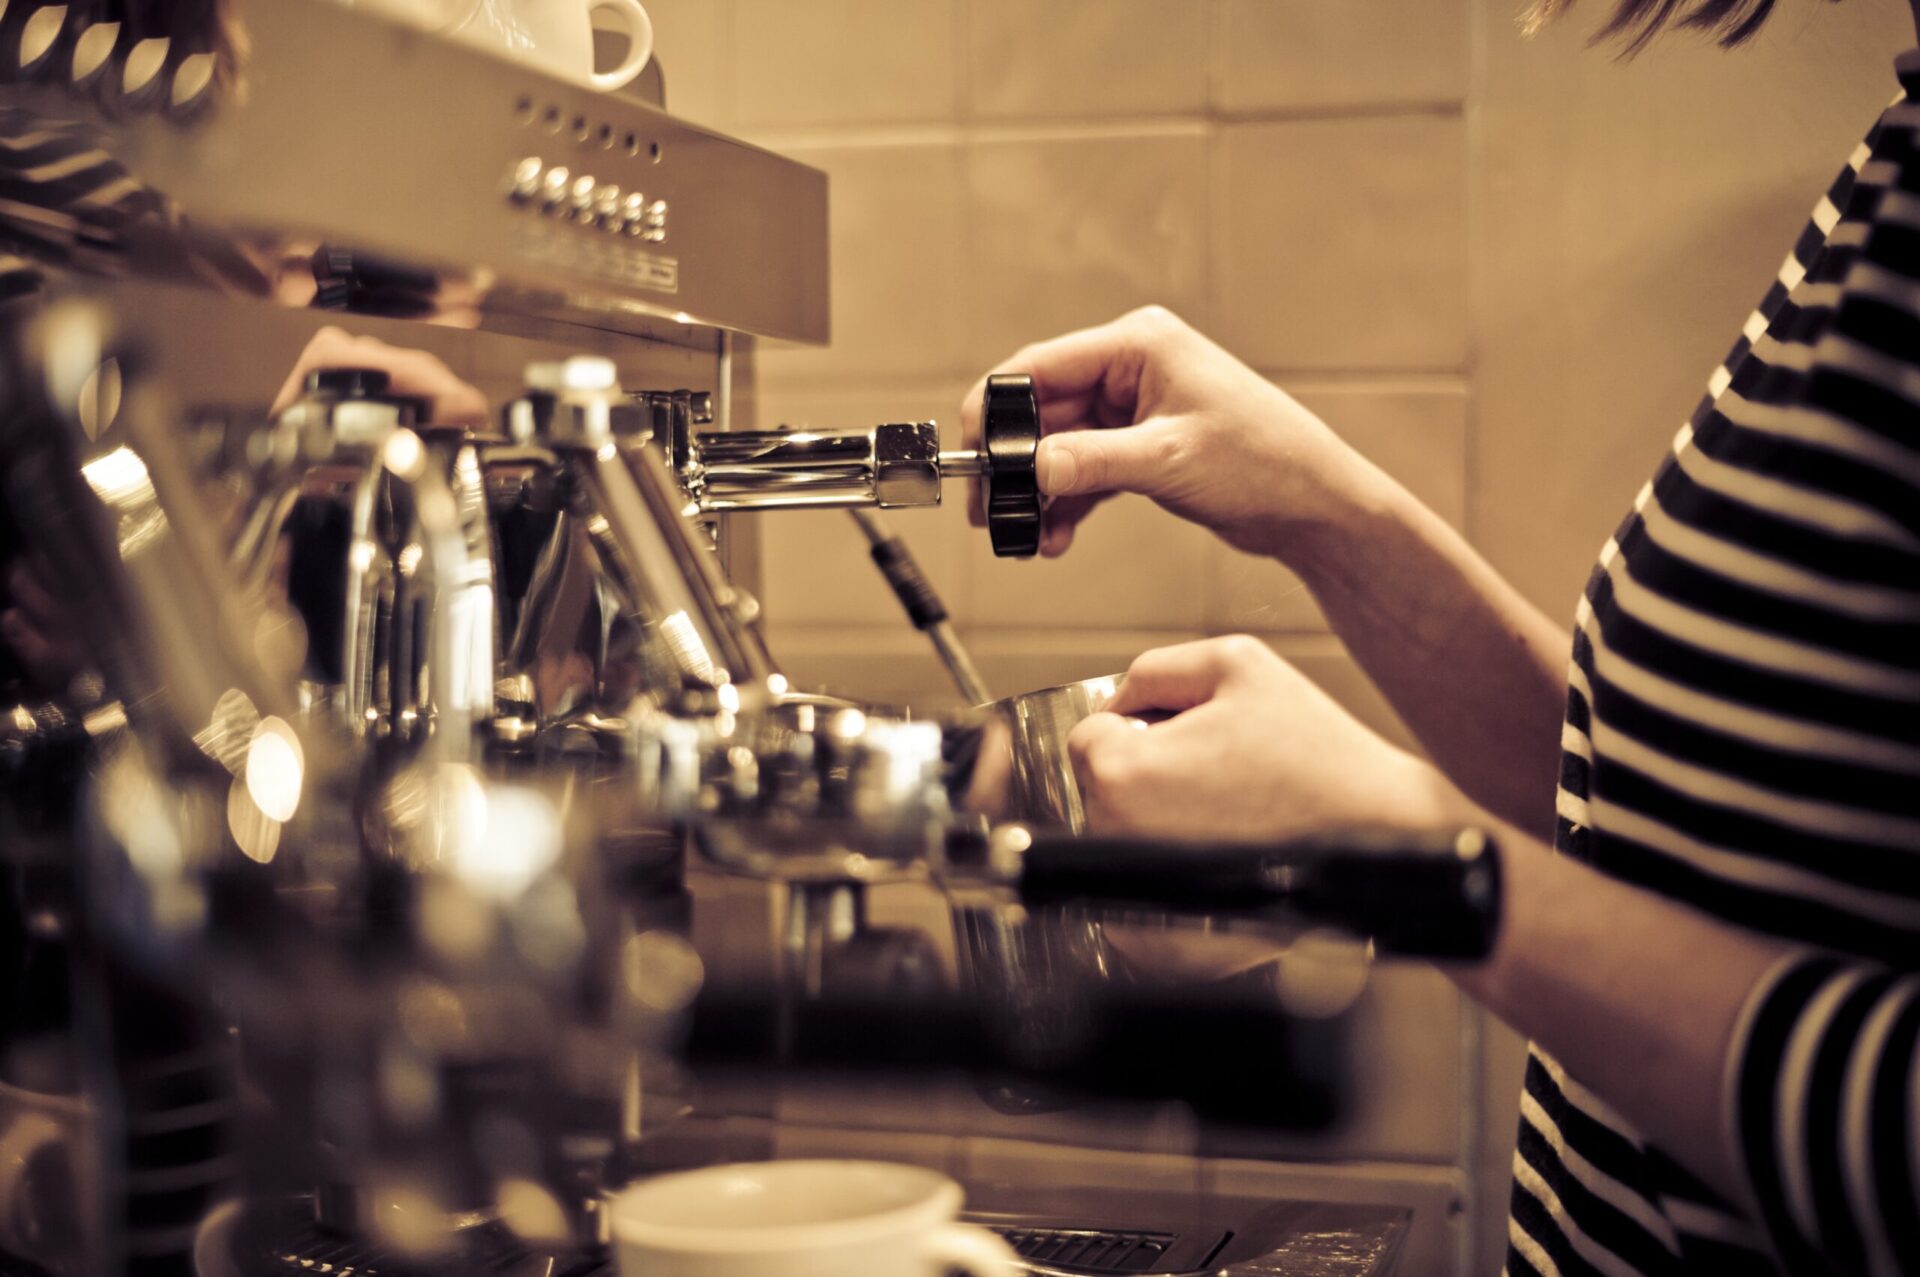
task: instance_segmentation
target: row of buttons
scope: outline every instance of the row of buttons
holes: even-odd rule
[[[544,212],[585,225],[629,235],[653,244],[665,241],[667,230],[668,204],[662,199],[649,200],[642,192],[624,192],[616,183],[600,182],[590,175],[573,173],[564,165],[547,166],[536,156],[519,160],[511,176],[509,195],[517,203],[537,206]]]

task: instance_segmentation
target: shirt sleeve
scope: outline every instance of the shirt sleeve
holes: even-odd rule
[[[1920,974],[1856,960],[1803,952],[1777,966],[1753,993],[1731,1047],[1727,1100],[1731,1135],[1762,1216],[1788,1273],[1874,1277],[1920,1274]]]

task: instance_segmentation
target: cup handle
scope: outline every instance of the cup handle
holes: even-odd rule
[[[624,19],[623,25],[629,39],[628,54],[619,67],[609,72],[596,72],[591,75],[592,86],[601,91],[611,92],[624,86],[640,74],[652,56],[654,36],[651,20],[638,0],[593,0],[592,10],[611,9],[620,12]]]
[[[1020,1268],[1019,1258],[1007,1243],[994,1233],[978,1226],[956,1223],[943,1226],[931,1235],[927,1253],[936,1273],[960,1272],[970,1277],[1015,1277]]]

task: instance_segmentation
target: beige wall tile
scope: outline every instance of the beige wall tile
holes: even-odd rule
[[[835,628],[815,626],[771,627],[770,638],[776,657],[796,684],[884,704],[903,704],[930,711],[959,704],[952,684],[926,640],[903,625],[888,629]],[[1149,648],[1200,637],[1200,631],[1016,631],[971,629],[961,633],[991,693],[1004,696],[1124,670],[1135,656]]]
[[[1009,631],[977,630],[966,634],[989,687],[999,695],[1010,695],[1124,671],[1135,657],[1147,649],[1202,637],[1198,629],[1188,631],[1166,630]]]
[[[1216,106],[1227,113],[1460,102],[1467,93],[1470,37],[1469,0],[1286,0],[1219,0]]]
[[[960,267],[965,236],[959,147],[943,143],[788,149],[790,157],[826,170],[830,178],[832,345],[823,349],[766,344],[758,351],[762,394],[771,397],[781,389],[803,382],[859,383],[876,376],[896,378],[972,377],[978,373],[959,356]]]
[[[1459,117],[1409,116],[1228,126],[1220,134],[1215,193],[1215,276],[1219,337],[1243,359],[1266,369],[1458,369],[1467,362],[1465,129]]]
[[[655,53],[665,81],[667,107],[675,116],[711,125],[724,126],[731,123],[732,72],[736,61],[729,55],[726,39],[731,0],[647,0],[645,7],[655,31]]]
[[[1200,631],[1162,630],[1105,630],[1078,632],[1065,630],[1055,632],[1033,631],[980,631],[973,637],[983,669],[991,670],[990,682],[1019,691],[1035,690],[1074,681],[1124,672],[1143,651],[1204,638]]]
[[[955,26],[953,0],[915,0],[905,5],[894,0],[735,0],[732,40],[738,118],[745,124],[775,126],[947,120],[954,117],[959,60],[951,51]]]
[[[1291,571],[1270,558],[1240,552],[1215,539],[1208,544],[1206,562],[1206,624],[1216,634],[1254,631],[1271,634],[1314,633],[1327,630],[1327,620],[1303,581]]]
[[[1468,445],[1469,403],[1464,382],[1411,388],[1302,386],[1293,390],[1297,398],[1364,456],[1405,485],[1418,498],[1456,528],[1464,526],[1466,511],[1466,469]]]
[[[982,537],[969,548],[973,593],[969,624],[979,627],[1188,630],[1201,627],[1204,609],[1203,566],[1208,533],[1170,515],[1139,496],[1121,496],[1100,507],[1081,525],[1069,554],[1060,559],[1008,560],[995,558]]]
[[[1202,1162],[1201,1181],[1205,1193],[1277,1200],[1319,1201],[1346,1204],[1405,1206],[1413,1211],[1411,1234],[1397,1271],[1417,1277],[1455,1272],[1454,1256],[1462,1194],[1459,1174],[1451,1168],[1360,1162],[1316,1165],[1273,1161],[1210,1160]]]
[[[1310,387],[1293,393],[1363,455],[1380,466],[1456,527],[1465,525],[1468,407],[1464,386],[1456,384],[1414,388]],[[1214,539],[1208,543],[1206,616],[1208,627],[1222,632],[1241,630],[1277,633],[1325,629],[1325,618],[1299,578],[1269,558],[1244,554]]]
[[[969,86],[974,113],[989,118],[1197,113],[1206,103],[1207,0],[1102,0],[1098,3],[1063,5],[1054,0],[974,0],[970,7]]]
[[[966,162],[972,238],[966,278],[968,355],[984,370],[1025,343],[1112,318],[1149,301],[1167,305],[1202,326],[1208,318],[1208,141],[1198,125],[1175,132],[978,143],[969,149]]]
[[[798,688],[828,692],[882,706],[905,706],[921,712],[957,707],[960,699],[927,639],[911,629],[903,618],[896,624],[881,629],[772,625],[767,636],[777,662]]]

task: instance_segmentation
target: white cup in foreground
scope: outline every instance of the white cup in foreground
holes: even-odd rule
[[[985,1229],[956,1222],[962,1199],[961,1186],[942,1174],[920,1167],[868,1161],[795,1160],[727,1165],[660,1176],[629,1187],[611,1200],[610,1224],[620,1277],[846,1277],[937,1277],[954,1270],[976,1277],[1014,1277],[1018,1258],[1002,1240]]]

